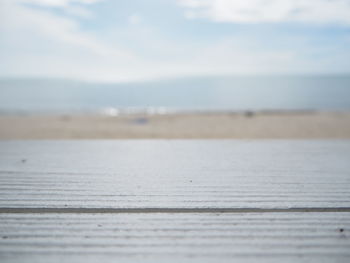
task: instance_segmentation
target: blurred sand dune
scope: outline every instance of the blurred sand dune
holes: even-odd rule
[[[297,139],[346,138],[350,139],[350,112],[249,112],[245,113],[183,113],[159,115],[133,114],[125,114],[113,117],[101,115],[0,115],[0,139],[116,139],[149,138],[169,139],[188,138],[209,139],[214,138],[231,139],[262,139],[293,138]]]

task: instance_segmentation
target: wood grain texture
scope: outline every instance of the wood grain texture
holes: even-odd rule
[[[190,141],[0,141],[0,262],[60,262],[65,261],[104,262],[230,262],[234,259],[245,262],[348,262],[350,258],[350,141]]]
[[[116,141],[74,142],[70,141],[42,142],[0,142],[0,207],[49,207],[136,208],[161,207],[174,208],[204,208],[208,207],[231,208],[280,208],[303,207],[350,207],[350,141],[231,141]]]
[[[136,259],[160,260],[165,258],[170,259],[191,259],[195,261],[203,261],[227,260],[233,257],[248,259],[258,259],[262,257],[266,260],[270,259],[306,259],[331,260],[335,257],[342,259],[350,257],[350,242],[349,238],[350,220],[350,213],[295,213],[261,214],[257,213],[243,214],[217,214],[213,213],[199,214],[176,214],[162,213],[160,214],[29,214],[24,215],[12,214],[0,215],[1,222],[0,231],[0,251],[3,257],[12,260],[41,255],[44,259],[59,255],[67,259],[79,255],[84,259],[90,256],[103,258],[108,256],[112,259],[122,259],[132,262]],[[342,233],[339,229],[346,229]]]

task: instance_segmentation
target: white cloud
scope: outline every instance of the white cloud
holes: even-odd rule
[[[190,19],[202,18],[203,19],[209,19],[215,22],[252,23],[267,22],[279,22],[292,21],[318,23],[331,23],[350,24],[350,0],[178,0],[179,4],[186,7],[185,16]]]
[[[128,21],[131,25],[137,25],[141,23],[142,21],[142,19],[140,15],[136,14],[133,14],[129,16]]]
[[[11,1],[18,4],[34,6],[38,7],[51,8],[58,8],[62,10],[67,14],[79,17],[86,18],[92,18],[93,16],[92,12],[87,8],[86,7],[91,5],[94,4],[105,1],[106,0],[13,0]],[[10,1],[12,0],[2,0],[3,1]]]
[[[100,0],[18,0],[18,2],[28,4],[32,4],[41,6],[54,7],[68,7],[72,4],[92,4],[102,1]]]
[[[24,0],[20,0],[16,1],[12,0],[7,1],[3,0],[0,3],[1,16],[0,14],[0,61],[1,75],[26,75],[54,77],[60,77],[91,78],[93,73],[93,67],[96,73],[100,71],[99,68],[108,69],[106,72],[114,75],[117,80],[121,80],[133,77],[125,69],[129,65],[137,63],[137,59],[130,50],[120,47],[115,43],[111,44],[101,41],[92,34],[81,30],[80,28],[79,19],[70,18],[65,16],[56,15],[43,9],[39,9],[33,8],[23,5]],[[26,3],[40,4],[54,6],[60,5],[65,6],[75,2],[91,4],[96,0],[62,1],[30,0],[25,0]]]
[[[58,42],[71,45],[89,50],[92,52],[102,55],[123,56],[128,59],[131,55],[125,50],[119,50],[114,46],[112,47],[100,42],[99,40],[92,35],[82,32],[79,28],[79,23],[75,20],[68,18],[51,14],[44,11],[29,8],[16,4],[11,4],[6,7],[6,11],[2,15],[0,27],[6,30],[10,30],[15,34],[19,35],[25,31],[33,33],[36,36],[40,35]],[[89,3],[94,0],[78,0],[81,2],[85,2]],[[46,2],[46,0],[30,0],[34,2],[37,1]]]
[[[347,48],[320,43],[319,46],[331,49],[319,50],[314,44],[298,39],[282,39],[278,36],[279,43],[298,43],[298,48],[294,45],[275,45],[274,49],[269,45],[274,41],[273,34],[263,39],[257,36],[246,34],[227,35],[205,41],[192,41],[186,38],[169,37],[159,28],[150,26],[142,20],[146,16],[138,10],[135,14],[131,13],[125,26],[115,23],[94,32],[87,27],[82,27],[81,15],[95,13],[92,4],[98,0],[0,0],[0,77],[14,76],[57,77],[99,81],[133,81],[172,77],[199,75],[270,73],[340,72],[350,68],[350,56]],[[193,18],[207,14],[206,18],[210,18],[208,8],[216,1],[202,0],[182,1],[193,13]],[[84,8],[79,16],[66,15],[68,11],[75,12],[74,7]],[[52,8],[45,7],[63,8],[64,12],[52,12]],[[224,4],[235,1],[219,1],[224,12]],[[32,8],[32,5],[40,5],[45,8]],[[232,10],[228,8],[227,18]],[[316,54],[313,58],[308,54]],[[282,19],[275,16],[275,20]]]

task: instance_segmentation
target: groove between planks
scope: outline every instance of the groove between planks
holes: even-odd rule
[[[291,208],[12,208],[10,207],[6,208],[2,207],[4,208],[0,208],[0,214],[9,213],[18,213],[18,214],[35,213],[93,213],[97,214],[102,213],[166,213],[289,213],[294,213],[298,212],[302,213],[309,212],[319,212],[323,213],[336,212],[350,212],[350,207],[328,207],[330,208],[321,207],[305,208],[307,207]]]

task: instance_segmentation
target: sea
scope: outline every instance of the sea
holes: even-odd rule
[[[27,113],[45,114],[50,113],[101,113],[115,115],[121,112],[145,112],[157,114],[180,111],[266,111],[350,111],[350,75],[314,75],[280,76],[234,76],[194,77],[130,83],[94,83],[74,80],[43,78],[7,78],[0,79],[0,114]]]

